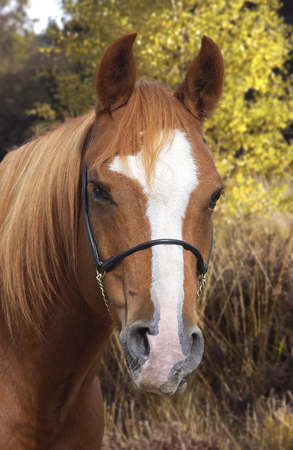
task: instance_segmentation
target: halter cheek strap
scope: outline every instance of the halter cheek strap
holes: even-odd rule
[[[172,239],[160,239],[148,241],[135,246],[108,259],[104,262],[101,261],[99,257],[97,246],[93,238],[90,225],[88,210],[87,193],[87,170],[86,163],[84,162],[82,178],[82,196],[83,210],[86,228],[97,271],[97,279],[106,305],[109,312],[109,307],[103,283],[103,281],[107,271],[111,270],[117,263],[126,257],[138,251],[141,251],[157,245],[179,245],[193,253],[197,259],[197,274],[199,278],[199,282],[197,294],[199,297],[206,283],[206,276],[212,248],[213,236],[213,227],[212,225],[210,247],[206,264],[199,250],[191,244],[182,240]],[[91,144],[93,139],[93,135],[90,140],[87,149]]]

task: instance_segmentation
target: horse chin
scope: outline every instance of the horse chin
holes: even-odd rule
[[[141,393],[151,396],[172,397],[176,397],[182,394],[185,390],[187,386],[187,380],[182,380],[177,386],[172,383],[168,384],[166,383],[158,388],[144,381],[143,383],[139,381],[139,376],[136,376],[135,372],[131,374],[133,383],[136,389]]]

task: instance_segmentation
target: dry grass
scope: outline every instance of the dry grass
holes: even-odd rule
[[[117,336],[113,335],[105,355],[101,371],[101,378],[105,401],[106,429],[103,450],[126,449],[178,450],[201,449],[293,450],[293,270],[293,257],[292,218],[277,216],[257,224],[235,224],[224,230],[217,230],[206,290],[197,307],[198,320],[205,337],[205,351],[202,363],[189,382],[189,387],[182,396],[174,399],[164,399],[142,395],[134,390],[127,374],[127,369]]]

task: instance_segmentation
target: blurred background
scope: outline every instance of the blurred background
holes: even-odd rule
[[[224,181],[226,193],[214,215],[215,240],[207,287],[197,306],[198,321],[205,335],[205,354],[199,370],[191,377],[187,391],[179,398],[163,399],[141,395],[131,385],[116,333],[111,337],[100,373],[105,402],[105,419],[106,425],[103,449],[204,450],[245,449],[258,450],[293,449],[293,260],[292,253],[293,197],[292,180],[293,158],[293,0],[263,0],[160,0],[153,2],[142,0],[67,0],[57,1],[0,0],[0,158],[29,139],[56,124],[87,111],[95,104],[94,75],[105,47],[116,38],[128,32],[136,31],[138,35],[134,45],[139,77],[155,79],[174,89],[180,84],[191,61],[199,49],[203,34],[211,37],[222,50],[226,66],[225,89],[217,111],[206,121],[205,138]]]

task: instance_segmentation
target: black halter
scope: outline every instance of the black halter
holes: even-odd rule
[[[185,249],[190,251],[197,257],[197,273],[198,277],[207,273],[210,256],[212,248],[213,236],[213,226],[212,226],[210,247],[206,265],[199,250],[191,244],[182,240],[172,239],[158,239],[142,243],[131,248],[115,256],[111,257],[104,262],[101,262],[99,256],[97,247],[92,235],[89,219],[87,199],[87,170],[86,163],[84,162],[82,178],[82,197],[83,209],[86,227],[96,267],[99,273],[105,274],[109,270],[117,263],[126,257],[136,252],[158,245],[180,245]],[[89,147],[93,139],[92,136],[87,147]]]

